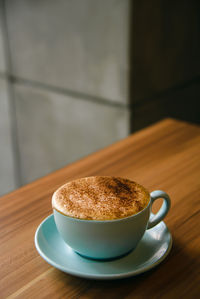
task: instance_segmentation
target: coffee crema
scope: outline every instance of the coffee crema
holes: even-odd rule
[[[120,177],[98,176],[93,176],[75,180],[67,183],[54,192],[52,199],[52,207],[63,214],[74,218],[90,220],[113,220],[127,217],[136,214],[142,210],[148,205],[150,198],[149,192],[144,187],[133,181]]]

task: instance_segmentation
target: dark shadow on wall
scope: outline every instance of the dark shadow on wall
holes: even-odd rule
[[[200,123],[200,44],[199,40],[200,32],[200,20],[199,16],[200,4],[199,0],[186,1],[156,1],[137,0],[131,1],[130,18],[130,90],[131,122],[131,131],[133,132],[149,125],[165,117],[172,117],[196,123]]]

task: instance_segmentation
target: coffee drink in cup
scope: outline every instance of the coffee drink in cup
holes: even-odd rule
[[[70,182],[61,187],[54,193],[52,202],[53,208],[64,215],[80,219],[95,220],[112,220],[127,217],[136,214],[145,208],[149,202],[150,198],[149,192],[142,186],[137,183],[124,178],[103,176],[95,176],[78,179]]]
[[[158,190],[150,193],[142,186],[137,183],[124,178],[103,176],[94,176],[75,180],[67,183],[54,192],[52,199],[52,205],[54,214],[54,218],[57,229],[64,241],[68,245],[76,252],[86,257],[96,259],[105,259],[116,258],[125,254],[136,248],[146,230],[153,227],[163,220],[170,207],[170,197],[163,191]],[[152,204],[158,198],[163,198],[163,203],[159,211],[150,217]]]

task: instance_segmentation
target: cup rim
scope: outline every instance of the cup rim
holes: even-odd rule
[[[53,207],[53,212],[54,210],[65,217],[73,220],[79,222],[84,222],[101,223],[112,223],[125,221],[125,220],[137,217],[138,216],[143,213],[146,209],[148,209],[152,202],[151,194],[148,191],[149,195],[149,201],[146,207],[137,213],[129,216],[117,219],[110,219],[112,220],[107,219],[103,220],[87,219],[81,219],[76,217],[72,217],[64,214]]]

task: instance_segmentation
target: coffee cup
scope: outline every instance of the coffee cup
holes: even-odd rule
[[[170,197],[163,191],[157,190],[150,193],[145,193],[149,195],[147,205],[138,212],[123,218],[98,220],[94,219],[82,219],[63,214],[63,212],[56,209],[53,203],[53,208],[54,218],[58,231],[65,242],[68,245],[77,253],[85,257],[100,260],[111,259],[120,257],[135,249],[143,236],[145,231],[152,228],[162,221],[168,212],[170,207]],[[163,199],[162,206],[156,214],[151,213],[152,203],[159,198]],[[55,192],[52,201],[54,203],[55,196]]]

